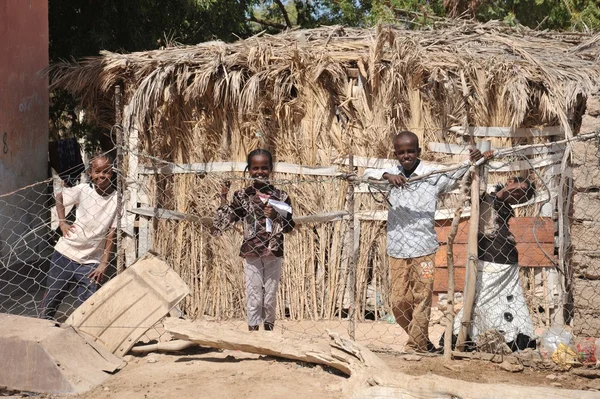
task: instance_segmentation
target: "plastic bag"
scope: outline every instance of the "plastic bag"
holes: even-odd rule
[[[562,343],[567,346],[572,345],[573,337],[571,333],[563,327],[559,326],[554,326],[549,329],[541,336],[540,343],[540,353],[543,358],[546,359],[550,358],[557,349],[560,343]]]
[[[579,358],[582,363],[588,365],[596,364],[596,352],[597,348],[596,347],[595,338],[589,338],[579,337],[575,339],[575,345],[577,352]]]

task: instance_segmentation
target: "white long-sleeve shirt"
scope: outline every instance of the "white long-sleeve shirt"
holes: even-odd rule
[[[455,171],[444,174],[435,174],[422,180],[409,184],[404,187],[393,187],[390,192],[389,199],[391,206],[388,211],[387,232],[387,252],[389,256],[402,259],[419,257],[431,254],[438,250],[439,245],[436,233],[434,229],[435,221],[435,213],[439,196],[454,189],[460,179],[468,169],[467,165]],[[368,178],[381,179],[385,173],[397,175],[403,173],[402,165],[387,169],[366,169],[363,177]],[[422,175],[438,169],[421,161],[410,177]]]

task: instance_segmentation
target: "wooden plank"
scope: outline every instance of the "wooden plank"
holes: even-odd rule
[[[366,168],[385,169],[394,167],[398,165],[398,161],[396,159],[378,158],[365,157],[357,156],[353,156],[354,166],[359,167]],[[349,157],[342,158],[337,158],[332,161],[333,164],[349,165]]]
[[[137,261],[105,284],[94,294],[72,313],[66,322],[95,341],[104,344],[108,350],[118,356],[124,356],[144,333],[173,309],[183,298],[189,294],[189,289],[182,279],[166,262],[148,253],[144,258]]]
[[[201,223],[207,226],[212,226],[213,221],[213,217],[202,217],[177,211],[158,208],[141,207],[128,211],[131,213],[146,217],[181,221],[185,220],[196,223]],[[294,221],[299,224],[314,223],[320,223],[346,219],[348,218],[348,212],[344,211],[337,211],[318,214],[293,217]]]
[[[510,219],[510,230],[514,235],[517,243],[536,243],[536,237],[538,242],[543,243],[554,243],[554,221],[550,218],[524,217]],[[450,230],[451,221],[445,220],[436,222],[436,231],[438,235],[438,240],[442,243],[446,243],[448,234]],[[467,235],[469,223],[467,219],[462,219],[459,225],[455,241],[456,244],[463,244],[467,242]]]
[[[430,142],[428,145],[428,150],[432,152],[457,155],[463,155],[468,156],[471,145],[464,145],[439,142]],[[566,146],[566,143],[554,143],[550,142],[547,147],[537,148],[526,148],[517,152],[520,155],[539,155],[557,152],[563,152]],[[492,147],[493,150],[502,149],[506,149],[501,147]]]
[[[208,173],[231,172],[243,172],[246,168],[246,162],[213,162],[209,163],[179,164],[170,164],[160,167],[152,167],[144,166],[139,168],[139,175],[157,174],[191,174]],[[341,173],[336,166],[306,166],[280,162],[274,163],[274,172],[301,175],[330,176],[335,176]]]
[[[527,160],[519,160],[510,162],[494,161],[487,162],[489,166],[488,173],[502,173],[519,171],[545,167],[559,163],[562,158],[562,152],[548,155]],[[395,167],[398,163],[396,159],[367,158],[363,157],[362,163],[360,157],[356,157],[357,161],[356,166],[367,168],[384,169]],[[436,163],[426,162],[427,165],[436,168],[445,168],[453,166]],[[347,166],[347,158],[345,158],[334,160],[334,163],[339,163]]]
[[[539,247],[536,243],[517,243],[517,249],[519,253],[519,265],[522,267],[550,267],[554,264],[545,256],[544,251],[549,255],[552,256],[554,252],[554,243],[541,243]],[[466,265],[467,255],[467,244],[454,244],[454,257],[455,267],[463,267]],[[436,266],[443,267],[447,266],[447,254],[446,245],[441,245],[435,257]]]
[[[497,173],[512,172],[535,169],[544,167],[559,163],[564,155],[560,153],[550,155],[529,160],[524,160],[514,161],[509,163],[497,161],[488,162],[489,166],[488,173]]]
[[[462,127],[452,127],[448,129],[448,131],[459,134],[464,135],[480,137],[493,137],[516,138],[544,137],[555,136],[559,136],[564,137],[564,129],[560,126],[547,126],[549,127],[533,128],[522,128],[500,127],[470,127],[466,129]]]

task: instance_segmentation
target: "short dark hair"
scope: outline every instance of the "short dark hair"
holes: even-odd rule
[[[394,143],[400,139],[407,137],[407,138],[411,138],[415,140],[418,148],[420,147],[419,142],[419,138],[415,133],[411,131],[406,130],[400,132],[394,136],[393,143]]]
[[[527,199],[527,200],[531,200],[535,195],[536,189],[535,184],[528,179],[520,176],[515,176],[514,178],[513,176],[514,181],[518,183],[522,183],[526,185],[525,195]]]
[[[273,158],[271,152],[265,149],[259,148],[250,152],[247,157],[247,165],[246,169],[250,167],[251,160],[254,156],[261,155],[265,155],[268,159],[269,165],[272,171],[273,169]]]
[[[106,159],[110,164],[114,166],[115,159],[112,153],[115,150],[109,150],[111,151],[103,152],[97,152],[91,157],[89,162],[89,166],[91,166],[93,162],[97,159]]]

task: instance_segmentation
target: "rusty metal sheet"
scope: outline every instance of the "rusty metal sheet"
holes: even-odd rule
[[[91,345],[71,327],[61,328],[55,323],[47,320],[4,314],[0,314],[0,357],[4,365],[0,374],[0,385],[11,390],[26,391],[56,394],[81,393],[89,390],[102,383],[114,372],[124,365],[123,361],[112,354],[105,348]]]
[[[147,254],[133,264],[122,273],[116,276],[108,282],[71,314],[66,323],[87,335],[89,339],[102,343],[108,350],[118,356],[124,356],[146,331],[159,321],[185,297],[189,294],[189,288],[175,271],[163,260],[151,254]]]

